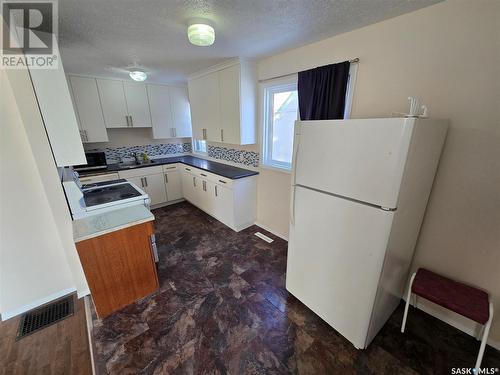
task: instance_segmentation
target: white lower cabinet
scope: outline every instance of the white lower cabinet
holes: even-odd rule
[[[124,178],[140,187],[148,194],[151,201],[151,206],[161,204],[167,202],[167,197],[162,166],[151,167],[134,169],[119,172],[120,178]]]
[[[233,180],[180,163],[156,166],[120,171],[118,176],[128,180],[144,190],[150,197],[152,206],[174,202],[184,198],[196,206],[234,230],[239,231],[253,225],[256,219],[257,178],[254,176]]]
[[[233,180],[191,167],[183,166],[181,169],[183,194],[188,201],[220,221],[234,230],[239,231],[249,226],[254,224],[256,217],[256,176],[254,176]]]
[[[179,170],[178,165],[174,164],[175,165],[167,165],[163,166],[164,177],[167,197],[167,201],[175,201],[183,198],[182,183],[181,174]]]

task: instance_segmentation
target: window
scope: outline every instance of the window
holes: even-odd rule
[[[196,153],[201,153],[206,154],[207,152],[207,145],[205,140],[201,140],[195,139],[193,137],[193,151]]]
[[[283,170],[291,170],[292,162],[294,127],[295,121],[299,119],[298,108],[297,75],[293,75],[285,80],[283,79],[270,81],[263,84],[263,106],[262,157],[262,164],[267,167],[276,168]],[[346,119],[350,117],[351,108],[358,64],[351,64],[346,94],[346,100],[344,112],[344,118]]]
[[[293,83],[284,83],[264,86],[263,119],[263,164],[272,167],[290,170],[291,168],[294,130],[294,124],[298,117],[298,96],[296,78]]]

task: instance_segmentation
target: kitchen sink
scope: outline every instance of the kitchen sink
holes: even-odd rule
[[[126,169],[135,168],[139,166],[154,164],[155,163],[154,160],[150,160],[150,161],[140,163],[134,162],[129,162],[121,163],[117,164],[118,168],[122,169]]]

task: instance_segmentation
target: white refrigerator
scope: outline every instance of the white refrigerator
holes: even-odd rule
[[[297,121],[295,127],[290,218],[290,230],[285,288],[358,348],[366,348],[399,304],[405,285],[415,246],[445,139],[448,125],[446,120],[403,118],[382,118],[374,119],[311,121]]]

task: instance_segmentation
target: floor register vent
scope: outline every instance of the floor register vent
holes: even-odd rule
[[[265,235],[260,232],[253,233],[256,234],[254,235],[269,243],[272,243],[274,240],[269,237]]]
[[[72,294],[70,296],[57,300],[38,308],[29,311],[22,315],[16,339],[20,339],[73,315],[74,311],[74,298]]]

